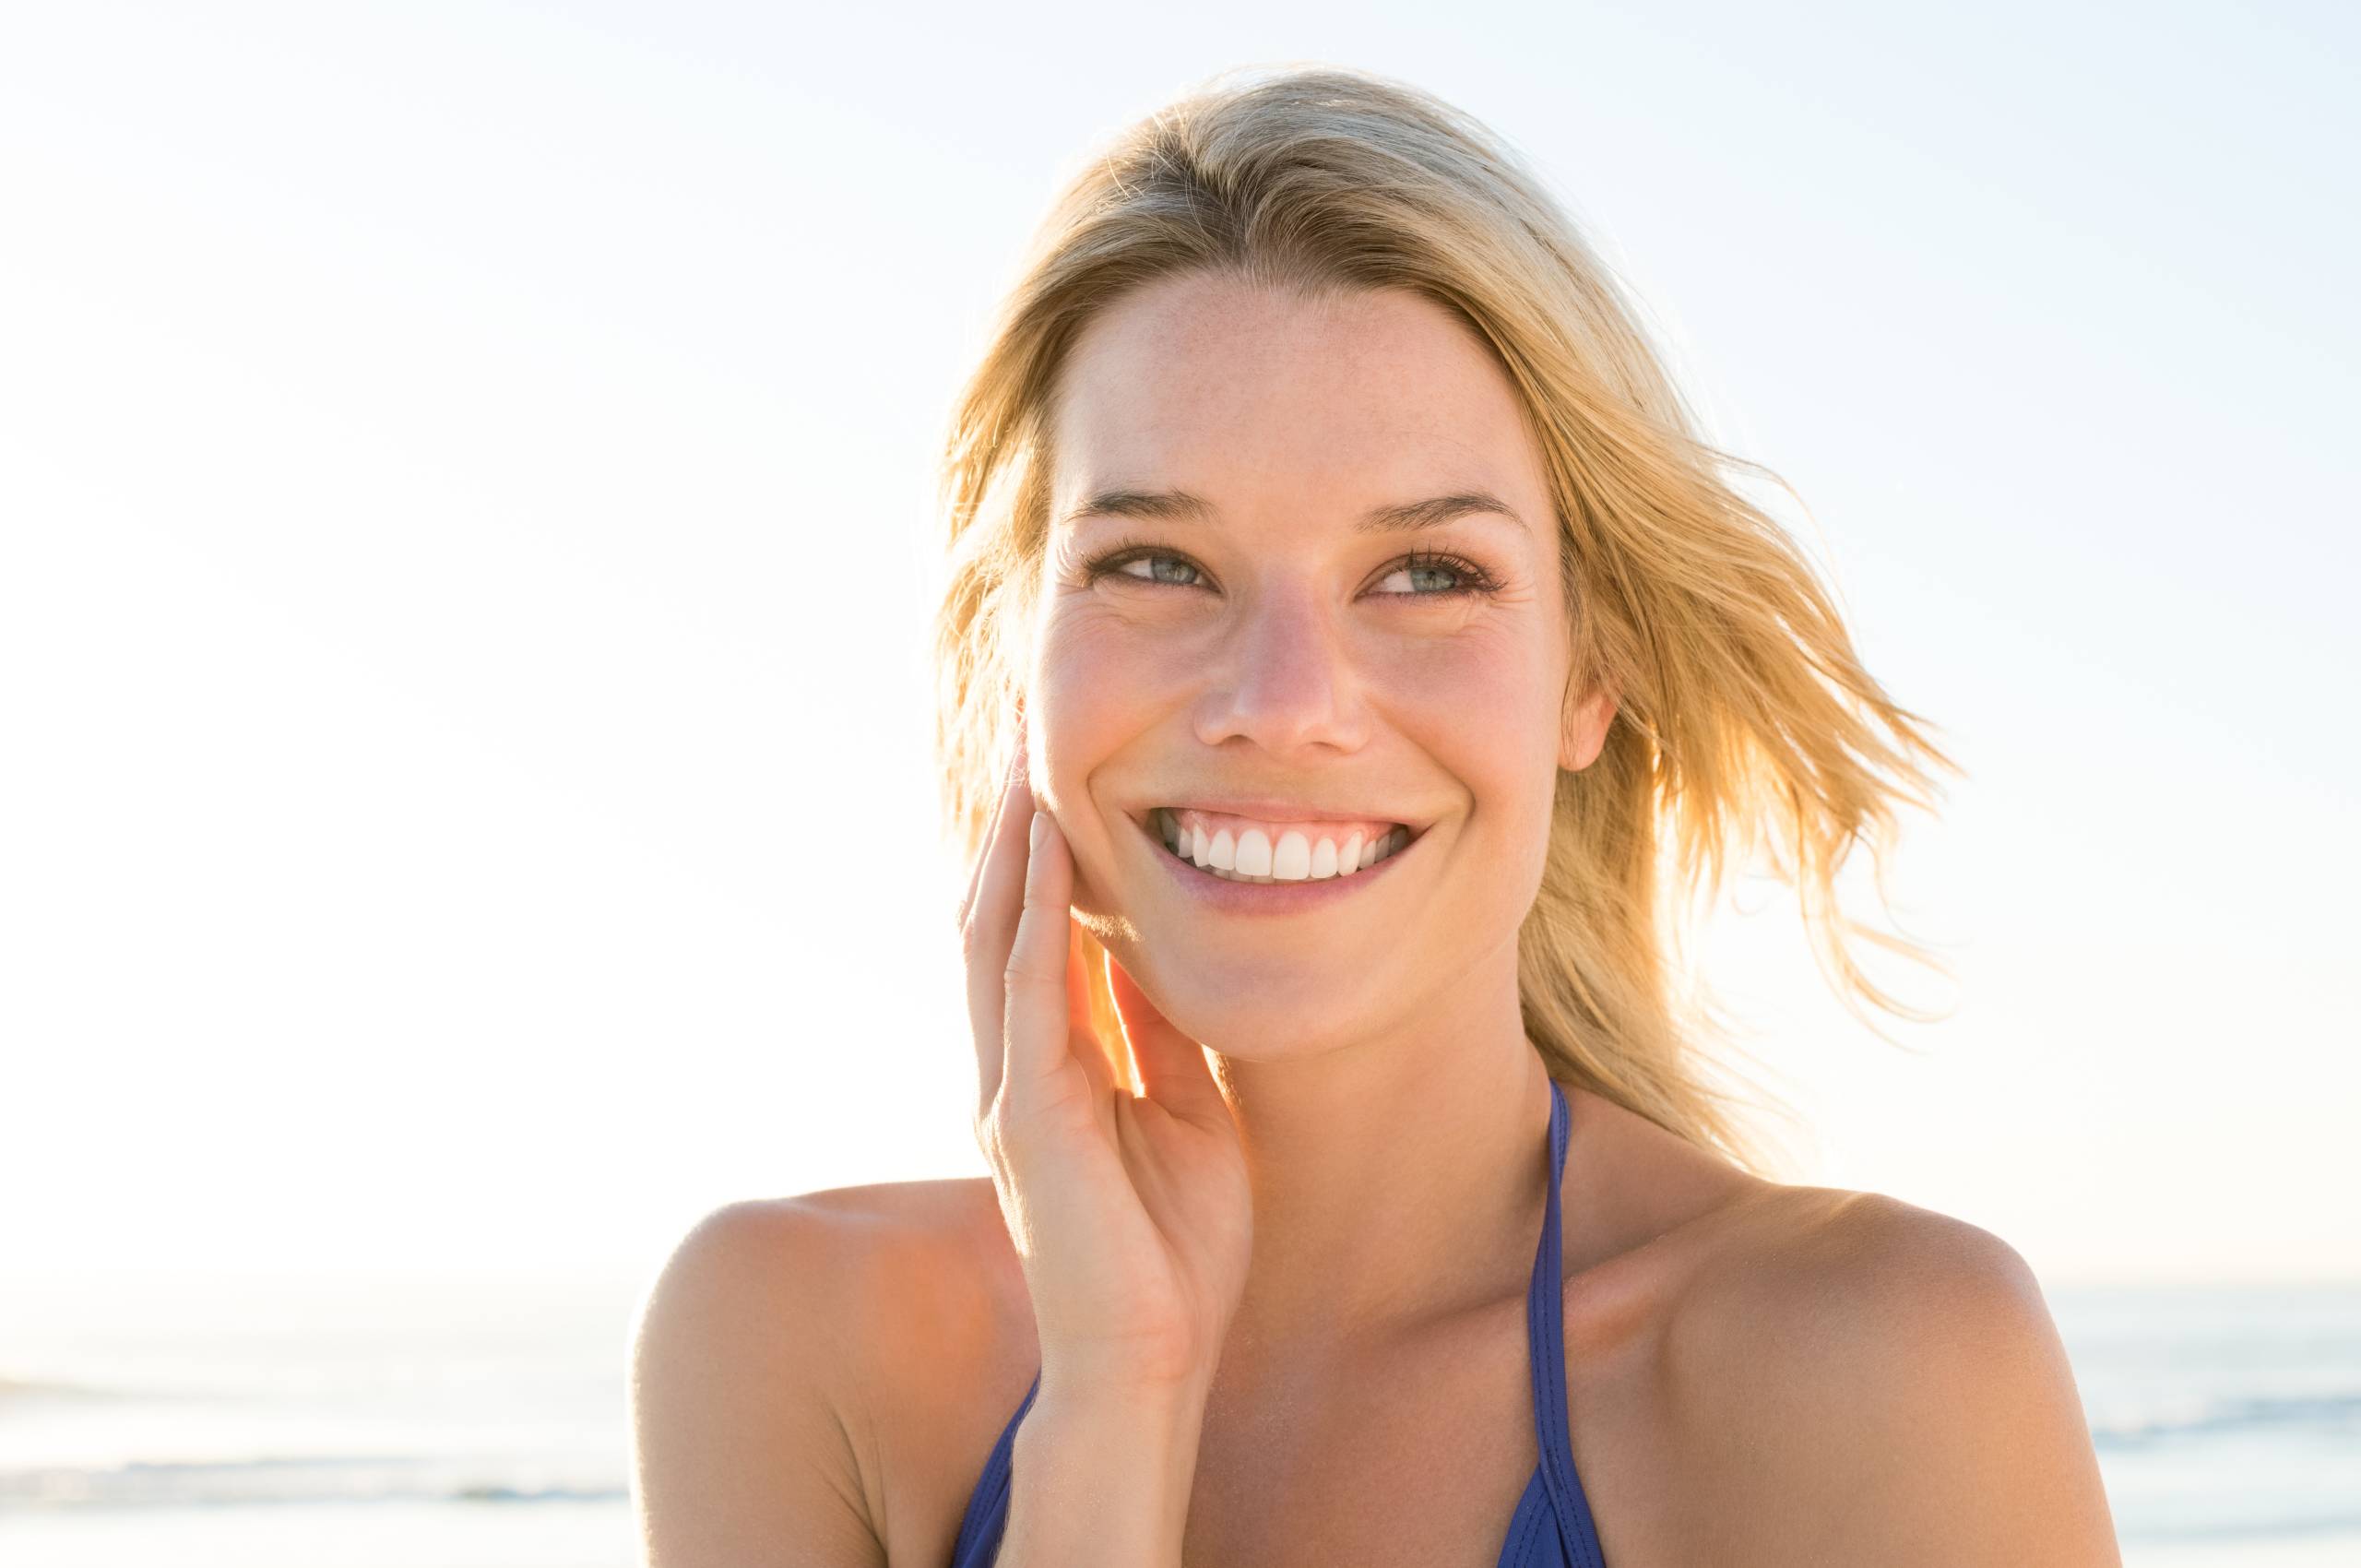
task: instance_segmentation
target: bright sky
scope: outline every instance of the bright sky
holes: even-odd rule
[[[1833,1003],[1772,886],[1715,929],[1713,971],[1814,1132],[1798,1179],[1880,1190],[1994,1229],[2053,1282],[2361,1277],[2355,1004],[2356,515],[2356,24],[2350,7],[1998,3],[1939,22],[1922,6],[1220,5],[1033,12],[718,5],[80,5],[23,10],[0,59],[0,1253],[15,1268],[650,1265],[700,1211],[730,1198],[984,1171],[967,1126],[975,1087],[930,768],[921,640],[935,442],[991,309],[1056,185],[1092,143],[1222,65],[1317,58],[1410,78],[1486,119],[1536,161],[1637,291],[1724,442],[1783,472],[1809,502],[1871,668],[1969,766],[1940,823],[1916,816],[1895,877],[1908,927],[1944,944],[1960,987],[1883,969],[1952,1017],[1880,1043]]]

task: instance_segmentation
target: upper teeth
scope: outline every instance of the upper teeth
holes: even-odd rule
[[[1257,883],[1318,879],[1356,873],[1399,849],[1408,839],[1408,828],[1399,824],[1381,832],[1358,826],[1340,826],[1340,832],[1321,833],[1315,826],[1244,826],[1236,830],[1218,824],[1210,834],[1202,819],[1184,825],[1175,808],[1155,808],[1150,819],[1168,849],[1224,879]]]

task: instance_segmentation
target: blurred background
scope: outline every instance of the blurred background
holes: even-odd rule
[[[1408,78],[1483,118],[1539,166],[1632,292],[1719,441],[1784,474],[1811,509],[1786,513],[1839,588],[1870,668],[1969,770],[1889,870],[1897,917],[1957,972],[1876,971],[1946,1019],[1873,1037],[1831,999],[1781,888],[1750,884],[1716,917],[1703,956],[1773,1091],[1797,1109],[1790,1179],[1882,1191],[1995,1230],[2035,1265],[2071,1349],[2130,1563],[2361,1563],[2361,1039],[2351,996],[2361,833],[2352,707],[2361,325],[2355,13],[2326,5],[1312,5],[862,12],[728,4],[89,4],[14,11],[0,31],[0,1560],[14,1565],[612,1566],[632,1562],[623,1374],[633,1312],[671,1243],[718,1203],[863,1182],[983,1174],[950,909],[964,872],[936,842],[925,659],[936,441],[990,314],[1052,193],[1097,141],[1222,66],[1317,59]]]

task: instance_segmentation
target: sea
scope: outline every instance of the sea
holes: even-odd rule
[[[625,1371],[629,1336],[645,1277],[606,1275],[111,1277],[103,1280],[0,1279],[0,1566],[25,1568],[632,1568],[640,1562],[629,1500]],[[2051,1289],[2047,1297],[2072,1360],[2129,1568],[2361,1568],[2361,1284],[2299,1287]]]

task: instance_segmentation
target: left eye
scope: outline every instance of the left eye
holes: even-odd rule
[[[1463,568],[1442,562],[1420,562],[1405,564],[1389,573],[1382,581],[1390,582],[1395,577],[1426,578],[1430,580],[1437,576],[1449,579],[1449,585],[1436,591],[1444,594],[1464,591],[1463,581],[1466,575]],[[1410,597],[1425,596],[1413,589],[1402,596]]]

